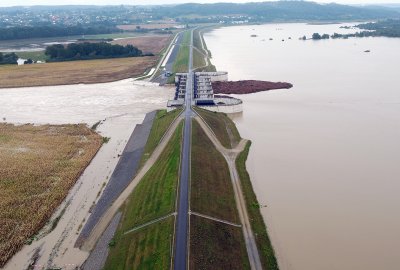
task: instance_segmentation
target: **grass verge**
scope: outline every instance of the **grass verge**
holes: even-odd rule
[[[260,211],[260,207],[252,186],[250,178],[248,173],[246,169],[246,162],[251,144],[250,140],[246,146],[244,151],[240,153],[236,161],[236,165],[241,182],[243,193],[246,201],[247,209],[249,216],[253,232],[256,239],[257,246],[260,253],[261,261],[264,269],[269,270],[275,270],[279,269],[272,245],[267,232],[266,226]]]
[[[0,269],[7,260],[30,238],[42,228],[65,197],[71,188],[95,155],[102,144],[102,137],[84,125],[48,125],[40,126],[26,125],[16,126],[9,124],[0,124],[0,236]]]
[[[174,216],[155,224],[150,225],[136,232],[133,232],[119,237],[117,241],[111,243],[116,246],[111,246],[108,258],[104,270],[118,270],[133,269],[137,270],[158,269],[170,269],[172,235],[174,227]]]
[[[211,58],[210,60],[211,55],[210,51],[207,49],[206,44],[203,37],[202,32],[201,32],[203,28],[198,28],[193,31],[193,45],[200,51],[194,50],[193,51],[193,64],[197,71],[211,72],[215,72],[216,71],[216,67],[215,66],[211,64]],[[205,55],[208,55],[208,65],[206,65],[206,62],[204,58]]]
[[[194,107],[195,111],[200,114],[200,115],[206,122],[211,128],[218,139],[225,148],[233,148],[237,146],[241,139],[240,135],[234,123],[226,114],[222,113],[211,112],[198,107]]]
[[[250,268],[241,228],[231,226],[192,215],[190,217],[190,257],[189,259],[190,269],[241,269],[250,269]]]
[[[173,233],[173,228],[172,221],[168,221],[167,225],[163,222],[150,225],[138,231],[123,235],[123,233],[137,226],[169,214],[175,211],[175,206],[177,183],[179,172],[181,146],[182,128],[183,124],[181,122],[170,141],[159,158],[154,165],[143,178],[134,190],[123,208],[123,215],[117,231],[104,269],[169,269],[170,257],[170,237]]]
[[[179,51],[177,56],[173,65],[173,72],[176,73],[184,72],[188,72],[188,66],[190,49],[189,44],[190,46],[191,31],[189,30],[183,33],[183,39],[180,45]]]
[[[144,149],[142,158],[140,163],[140,167],[142,167],[151,155],[159,143],[173,121],[182,111],[182,109],[177,109],[170,112],[168,112],[165,110],[159,110],[157,113],[152,126],[146,145]]]
[[[197,121],[193,121],[192,132],[192,136],[191,175],[191,210],[199,213],[226,220],[231,222],[238,223],[239,221],[229,169],[225,159],[215,148]]]

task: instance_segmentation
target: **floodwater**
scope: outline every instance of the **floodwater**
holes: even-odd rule
[[[241,96],[244,102],[242,115],[233,116],[242,136],[254,141],[247,164],[260,205],[266,205],[261,210],[268,227],[281,269],[310,270],[362,269],[367,270],[379,269],[394,270],[400,269],[400,116],[400,39],[374,38],[340,40],[302,41],[298,38],[306,34],[308,38],[315,32],[332,34],[355,31],[340,29],[340,25],[272,24],[269,25],[227,27],[214,30],[204,36],[213,57],[212,61],[219,70],[229,71],[230,80],[253,79],[291,82],[295,87],[289,90],[278,90]]]
[[[102,121],[97,130],[103,137],[110,137],[110,141],[104,144],[69,193],[67,197],[54,214],[51,220],[57,218],[64,209],[64,213],[55,229],[49,233],[49,226],[45,226],[38,235],[38,239],[30,245],[25,245],[5,266],[4,270],[27,269],[30,264],[34,264],[36,269],[44,269],[58,267],[65,269],[74,269],[86,260],[88,253],[75,248],[74,245],[80,231],[88,217],[91,207],[98,199],[104,183],[108,181],[131,134],[136,125],[142,122],[146,113],[156,109],[165,108],[167,100],[173,96],[174,88],[164,88],[147,82],[135,82],[129,79],[121,81],[100,84],[52,86],[8,89],[0,89],[0,121],[18,124],[32,123],[37,124],[45,124],[86,123],[90,126],[100,120]]]

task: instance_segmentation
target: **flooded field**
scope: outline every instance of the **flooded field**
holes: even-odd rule
[[[52,219],[60,217],[57,227],[48,234],[46,226],[38,235],[38,240],[26,246],[11,259],[4,269],[26,269],[31,262],[40,267],[63,267],[63,269],[73,269],[87,258],[88,253],[73,247],[75,242],[93,204],[99,197],[100,192],[111,175],[126,144],[136,124],[141,123],[147,112],[165,107],[167,99],[173,96],[173,89],[160,87],[146,82],[134,82],[130,79],[116,82],[101,84],[40,87],[9,89],[0,89],[0,121],[19,124],[27,123],[42,124],[86,123],[90,126],[101,120],[101,124],[97,128],[101,135],[110,138],[109,142],[104,144],[71,191]]]
[[[206,34],[205,39],[218,69],[229,71],[230,80],[251,79],[291,82],[295,88],[240,96],[243,100],[243,114],[234,117],[242,136],[252,140],[253,144],[247,164],[260,204],[268,206],[261,209],[268,226],[281,269],[303,270],[372,269],[398,270],[400,263],[398,252],[400,248],[400,195],[400,166],[400,97],[399,86],[400,39],[374,38],[340,40],[304,41],[298,39],[304,35],[310,37],[315,32],[332,34],[351,32],[355,30],[341,29],[339,25],[275,24],[254,26],[240,26],[216,29]]]

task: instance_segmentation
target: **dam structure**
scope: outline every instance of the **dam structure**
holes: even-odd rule
[[[212,85],[212,82],[219,81],[226,81],[228,78],[228,72],[194,72],[193,77],[193,95],[192,104],[204,109],[211,111],[229,113],[236,113],[242,111],[242,100],[229,96],[215,95]],[[188,73],[176,73],[175,78],[175,84],[176,88],[175,92],[174,99],[168,101],[167,106],[169,110],[179,107],[184,105]]]

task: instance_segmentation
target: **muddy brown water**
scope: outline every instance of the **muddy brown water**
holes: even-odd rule
[[[151,83],[141,82],[134,82],[130,79],[116,82],[100,84],[52,86],[9,89],[0,89],[0,119],[10,123],[21,124],[29,123],[38,124],[86,123],[91,126],[98,121],[103,120],[96,130],[103,136],[111,138],[109,142],[103,145],[97,154],[73,187],[64,201],[54,214],[51,220],[57,217],[61,211],[66,209],[55,229],[48,234],[47,226],[39,233],[40,237],[30,245],[26,245],[8,261],[4,269],[27,269],[32,257],[37,257],[35,263],[36,269],[55,267],[61,267],[66,270],[74,269],[85,261],[89,254],[74,247],[75,243],[80,231],[87,220],[93,204],[98,201],[99,195],[104,188],[104,184],[108,181],[131,134],[136,125],[141,123],[146,113],[156,109],[165,108],[167,100],[173,96],[174,89],[160,87]]]
[[[244,101],[242,114],[232,116],[243,137],[253,140],[253,144],[247,164],[260,204],[267,206],[262,208],[262,214],[267,223],[281,269],[307,270],[362,269],[399,269],[400,233],[400,76],[400,39],[377,38],[313,41],[299,41],[299,37],[305,35],[309,37],[315,32],[332,34],[350,32],[355,30],[340,29],[340,25],[274,24],[266,25],[225,27],[206,33],[205,39],[213,57],[212,61],[218,69],[229,71],[230,80],[253,79],[289,82],[295,84],[292,90],[280,90],[240,96]]]

